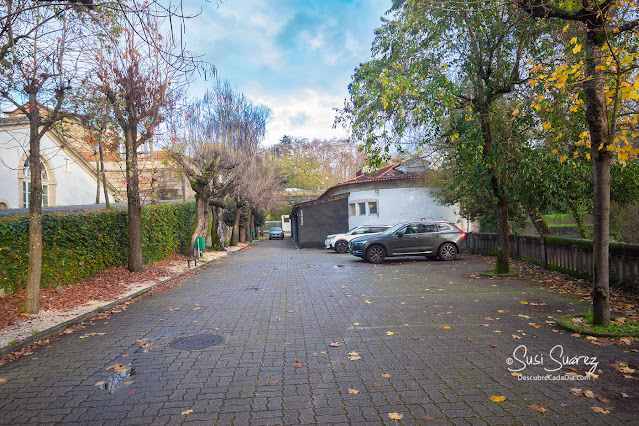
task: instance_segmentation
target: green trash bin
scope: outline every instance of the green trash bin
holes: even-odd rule
[[[196,240],[196,248],[197,248],[202,251],[205,250],[205,242],[204,238],[200,237],[197,237]]]

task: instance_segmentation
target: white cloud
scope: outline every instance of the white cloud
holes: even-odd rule
[[[285,135],[311,139],[318,138],[347,137],[346,131],[341,128],[333,129],[333,123],[336,112],[332,109],[342,107],[344,99],[337,96],[319,94],[311,89],[307,89],[295,95],[265,97],[253,99],[254,103],[263,104],[270,107],[273,112],[273,120],[267,125],[267,135],[265,143],[269,145],[276,143]]]

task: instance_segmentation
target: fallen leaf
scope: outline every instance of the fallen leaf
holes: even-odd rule
[[[612,401],[606,398],[602,397],[598,395],[596,395],[596,399],[605,404],[610,404]]]
[[[491,325],[489,324],[480,324],[480,326],[485,327],[491,327]]]
[[[450,329],[452,327],[448,326],[442,326],[442,328],[446,329]]]
[[[527,407],[530,408],[541,413],[543,413],[547,411],[545,408],[537,405],[531,405]]]
[[[594,398],[597,396],[594,393],[594,392],[588,390],[584,392],[584,396],[588,397],[589,398]]]
[[[530,325],[536,328],[540,328],[542,326],[535,324],[537,323],[527,323]]]
[[[132,380],[124,382],[124,385],[128,385],[127,386],[134,383],[134,382],[135,381]]]
[[[360,356],[352,355],[350,357],[349,355],[349,360],[353,361],[356,360],[360,360],[361,358]]]
[[[621,396],[624,398],[629,398],[629,395],[625,393],[621,393]]]
[[[371,304],[369,303],[373,303],[368,300],[365,300],[364,303]]]
[[[597,337],[593,336],[586,336],[586,339],[592,341],[597,341],[598,339]]]
[[[395,412],[390,412],[392,413],[388,413],[388,418],[394,420],[400,420],[403,418],[403,414],[402,414]]]
[[[271,385],[273,385],[277,383],[278,381],[274,379],[270,380],[269,380],[268,384]]]
[[[131,355],[129,354],[126,354],[122,355],[122,357],[128,357]]]
[[[128,370],[128,367],[124,366],[126,365],[118,364],[114,364],[114,365],[107,367],[106,366],[106,370],[113,370],[117,372],[124,372]]]
[[[358,326],[361,324],[357,322],[358,323],[353,323],[354,326]]]
[[[492,348],[496,348],[498,346],[491,344],[488,345]]]
[[[504,396],[491,396],[490,399],[491,401],[496,402],[500,402],[505,400],[507,398]]]
[[[494,333],[503,333],[499,330],[494,330]]]
[[[349,394],[359,394],[360,391],[355,389],[349,388],[348,391]]]
[[[341,343],[337,342],[333,342],[329,343],[329,346],[332,347],[341,347],[342,345]]]
[[[511,372],[511,375],[516,377],[521,376],[522,376],[522,373],[516,372]]]
[[[193,410],[191,409],[183,411],[182,410],[181,415],[187,415],[193,413]]]
[[[595,406],[591,407],[589,407],[593,410],[598,413],[605,414],[609,414],[610,412],[610,411],[605,409],[601,407]]]
[[[522,337],[518,335],[513,334],[512,337],[512,338],[517,339],[521,339]]]
[[[467,338],[467,341],[472,342],[474,342],[474,339],[470,338]]]
[[[520,303],[526,305],[529,303],[525,301],[521,301]]]
[[[383,375],[382,373],[382,377],[385,378],[389,378],[392,376],[389,374],[384,373]]]
[[[199,310],[202,308],[198,307],[193,308],[194,312],[195,310]]]
[[[101,381],[97,382],[93,385],[96,386],[101,386],[105,385],[106,382],[104,381]]]
[[[386,334],[387,335],[391,335],[395,334],[395,333],[391,331],[387,331]]]
[[[295,368],[301,368],[307,366],[307,363],[303,363],[298,359],[296,357],[296,362],[293,364],[291,365]]]

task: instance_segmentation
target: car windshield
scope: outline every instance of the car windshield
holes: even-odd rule
[[[407,225],[407,223],[403,222],[405,223],[400,223],[393,226],[389,228],[383,232],[384,235],[388,235],[392,234],[397,231],[403,227]]]
[[[278,232],[282,231],[282,228],[276,227],[274,227],[269,230],[272,232]]]
[[[357,227],[352,228],[345,234],[350,235],[352,235],[354,232],[355,231],[359,228],[360,228],[359,226]]]

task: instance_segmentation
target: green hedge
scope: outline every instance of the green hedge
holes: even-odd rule
[[[128,238],[127,233],[127,211],[117,210],[43,215],[43,252],[41,285],[44,287],[71,284],[96,274],[103,269],[126,263]],[[183,252],[188,243],[189,233],[195,222],[195,205],[192,201],[184,203],[167,203],[145,206],[142,211],[143,260],[147,264],[156,262],[175,252]],[[28,217],[21,216],[0,219],[0,287],[4,288],[9,294],[26,285],[28,253]]]

